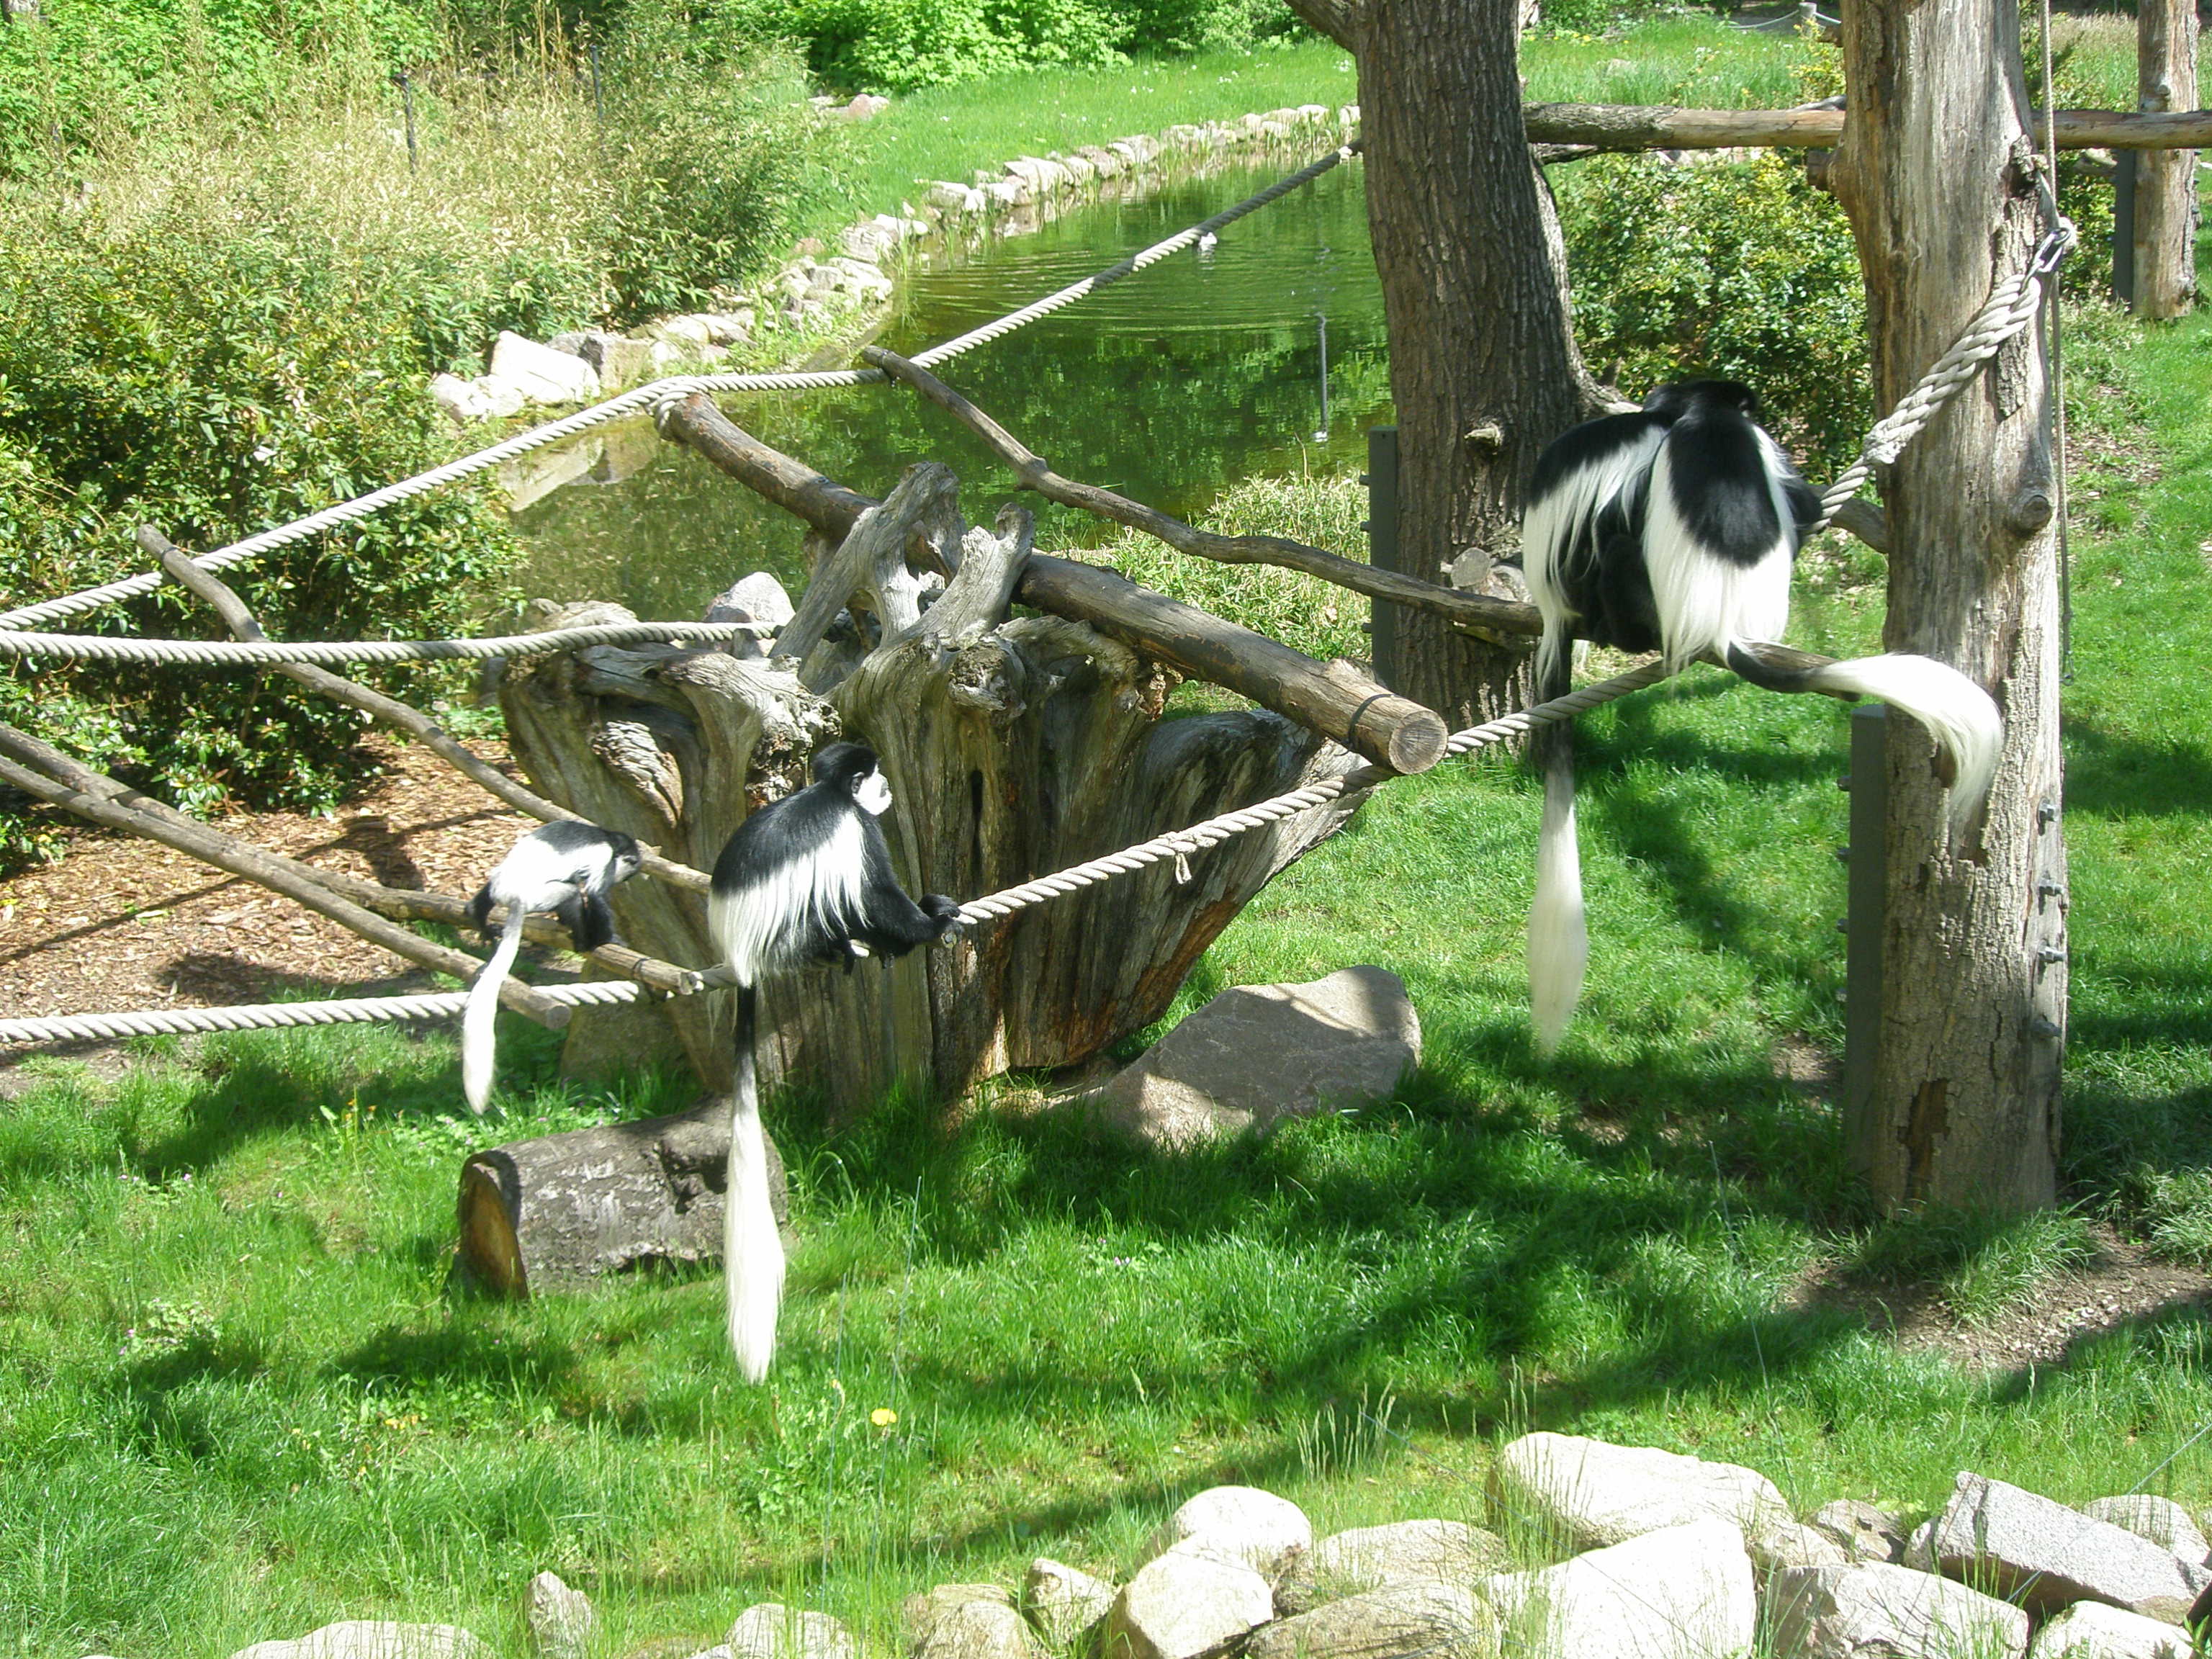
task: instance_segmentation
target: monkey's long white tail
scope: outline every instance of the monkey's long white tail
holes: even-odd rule
[[[1583,983],[1589,949],[1578,854],[1573,762],[1562,731],[1547,735],[1552,750],[1547,757],[1534,897],[1527,927],[1532,1023],[1538,1050],[1547,1055],[1557,1050],[1578,1002]]]
[[[1729,666],[1755,682],[1784,690],[1854,693],[1876,698],[1909,714],[1925,727],[1950,763],[1954,775],[1948,805],[1953,829],[1962,828],[1981,805],[1994,778],[2002,740],[2002,721],[1994,701],[1978,684],[1958,671],[1932,659],[1917,654],[1891,653],[1839,662],[1784,678],[1744,669],[1749,653],[1731,650]]]
[[[753,1044],[757,991],[744,985],[738,990],[738,1027],[732,1088],[731,1138],[726,1186],[724,1246],[727,1327],[731,1346],[742,1375],[752,1383],[763,1381],[774,1354],[786,1263],[770,1201],[764,1139],[759,1113]]]
[[[495,1047],[495,1024],[501,988],[518,953],[526,911],[520,900],[507,904],[507,915],[499,944],[472,983],[462,1020],[462,1069],[465,1096],[472,1112],[480,1116],[486,1109],[493,1081]]]

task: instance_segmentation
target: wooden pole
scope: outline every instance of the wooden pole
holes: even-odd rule
[[[2064,847],[2060,822],[2058,617],[2050,388],[2039,337],[2029,332],[2006,347],[1887,471],[1881,483],[1891,542],[1886,646],[1938,657],[1998,692],[2007,729],[1996,779],[1981,820],[1953,835],[1926,736],[1911,720],[1887,720],[1888,811],[1881,1046],[1874,1081],[1873,1194],[1886,1209],[1921,1203],[2022,1211],[2053,1202],[2065,999]],[[1843,23],[1848,115],[1833,168],[1837,194],[1854,225],[1866,288],[1878,407],[1892,405],[1952,342],[1999,279],[2023,269],[2044,230],[2025,129],[2019,18],[2014,0],[1856,0]]]
[[[1818,107],[1785,110],[1721,110],[1555,103],[1528,106],[1524,121],[1530,142],[1615,150],[1743,148],[1829,149],[1837,147],[1847,128],[1847,112]],[[2057,139],[2061,149],[2109,149],[2158,150],[2212,147],[2212,111],[2181,107],[2153,113],[2065,109],[2057,112]],[[2037,111],[2032,118],[2039,142],[2043,130],[2043,115]]]
[[[2137,158],[2133,228],[2133,310],[2146,319],[2166,319],[2184,314],[2192,307],[2195,287],[2195,245],[2198,203],[2197,153],[2193,149],[2147,152]],[[2162,113],[2194,106],[2198,94],[2197,67],[2197,9],[2196,0],[2138,0],[2138,108],[2145,113]]]

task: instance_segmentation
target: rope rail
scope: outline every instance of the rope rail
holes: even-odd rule
[[[775,635],[774,625],[753,623],[640,623],[556,629],[531,635],[441,640],[292,642],[275,641],[218,641],[0,631],[0,655],[206,665],[260,665],[289,663],[315,664],[528,657],[589,647],[657,641],[711,641]]]
[[[420,995],[199,1009],[151,1010],[129,1013],[0,1020],[0,1044],[118,1038],[124,1036],[453,1017],[467,1000],[463,992]],[[1231,838],[1402,775],[1384,767],[1369,765],[970,902],[958,913],[963,927],[997,919],[1158,862],[1182,859]],[[1656,660],[1559,697],[1454,734],[1446,741],[1447,754],[1463,755],[1585,711],[1667,678],[1664,664]],[[537,988],[549,1000],[569,1005],[626,1003],[647,993],[637,981],[619,980]],[[684,994],[730,983],[726,971],[710,969],[694,975]]]
[[[661,410],[696,392],[808,391],[880,383],[886,378],[880,369],[669,377],[655,381],[421,474],[196,556],[203,569],[219,570],[351,523],[511,459],[633,414]],[[1140,270],[1322,175],[1359,151],[1354,140],[1242,202],[1066,289],[918,356],[925,367],[950,359],[1057,311],[1137,270]],[[27,629],[155,592],[167,578],[155,570],[46,601],[0,612],[0,629]]]

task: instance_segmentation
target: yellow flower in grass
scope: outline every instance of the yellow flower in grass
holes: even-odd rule
[[[896,1425],[898,1419],[896,1412],[890,1407],[879,1407],[871,1412],[870,1423],[880,1429],[887,1429]]]

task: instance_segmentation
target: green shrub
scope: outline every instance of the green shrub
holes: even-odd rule
[[[423,370],[389,272],[332,248],[271,201],[251,221],[211,222],[173,210],[118,226],[89,213],[15,202],[0,234],[0,588],[17,602],[70,591],[145,568],[131,532],[150,520],[185,547],[204,550],[436,465],[452,442],[422,389]],[[28,664],[0,679],[0,709],[90,761],[143,776],[178,805],[201,808],[225,797],[295,806],[328,806],[359,773],[349,758],[362,719],[296,691],[288,680],[222,671]],[[336,638],[465,632],[471,603],[510,557],[507,532],[474,493],[450,489],[240,567],[235,583],[279,637]],[[72,629],[222,637],[198,603],[161,596],[71,621]]]
[[[1743,380],[1758,391],[1771,422],[1818,477],[1853,456],[1871,416],[1863,286],[1849,227],[1833,200],[1808,184],[1798,165],[1772,152],[1750,161],[1670,165],[1660,157],[1596,157],[1573,168],[1560,197],[1578,333],[1585,357],[1597,368],[1619,359],[1622,389],[1636,396],[1653,385],[1696,372]]]

